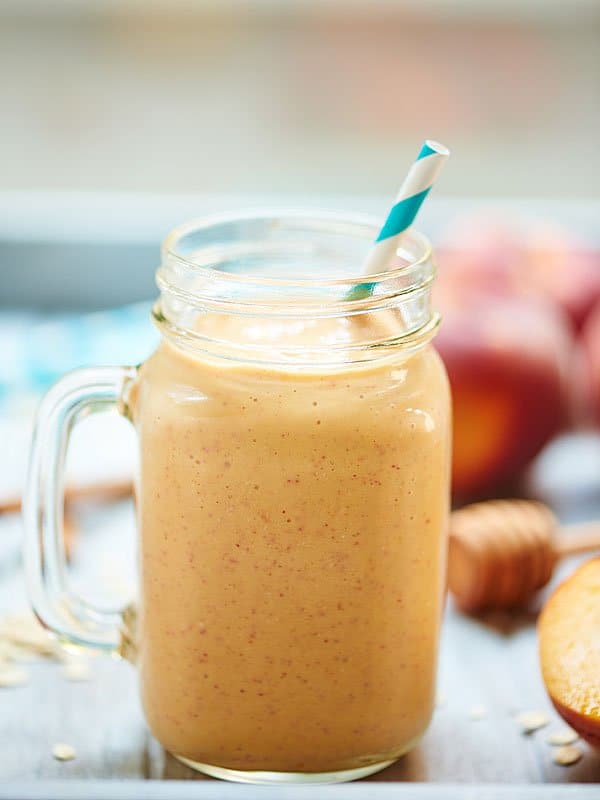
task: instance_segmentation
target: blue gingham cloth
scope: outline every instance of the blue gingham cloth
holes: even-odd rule
[[[7,411],[15,404],[22,405],[29,400],[36,401],[45,390],[65,372],[79,367],[103,365],[127,365],[140,363],[151,353],[158,340],[158,334],[150,319],[151,303],[139,303],[109,310],[80,314],[43,314],[32,312],[0,311],[0,410]]]

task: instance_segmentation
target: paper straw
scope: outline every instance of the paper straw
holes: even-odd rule
[[[428,194],[450,153],[445,146],[432,140],[426,140],[403,182],[393,205],[367,257],[363,271],[366,276],[385,272],[400,246],[402,235],[412,224],[425,198]],[[349,292],[346,299],[359,299],[369,295],[376,284],[367,282],[356,286]]]

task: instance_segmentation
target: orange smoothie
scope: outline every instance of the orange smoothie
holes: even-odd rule
[[[243,770],[322,772],[351,769],[393,759],[410,748],[423,733],[432,714],[439,628],[443,603],[449,475],[449,394],[444,368],[430,344],[358,365],[293,369],[210,356],[165,341],[142,367],[132,401],[132,417],[140,434],[141,456],[138,507],[140,538],[140,605],[139,666],[145,715],[154,734],[169,751],[196,762]],[[343,318],[310,323],[284,322],[256,328],[256,323],[235,323],[235,336],[299,343],[352,341],[358,328]],[[216,338],[230,339],[232,321],[218,317],[205,323]]]

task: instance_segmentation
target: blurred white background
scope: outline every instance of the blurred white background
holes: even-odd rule
[[[438,138],[451,146],[455,155],[444,177],[443,192],[460,195],[597,197],[600,52],[600,2],[594,0],[215,0],[5,0],[0,5],[0,138],[4,152],[0,189],[62,189],[200,192],[307,192],[389,194],[425,136]]]

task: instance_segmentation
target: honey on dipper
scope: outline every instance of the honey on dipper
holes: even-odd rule
[[[467,612],[512,608],[525,604],[535,592],[547,584],[552,575],[555,564],[561,557],[600,548],[600,523],[588,523],[560,528],[555,515],[542,503],[524,500],[495,500],[476,503],[453,512],[451,516],[448,573],[448,585],[459,607]]]

